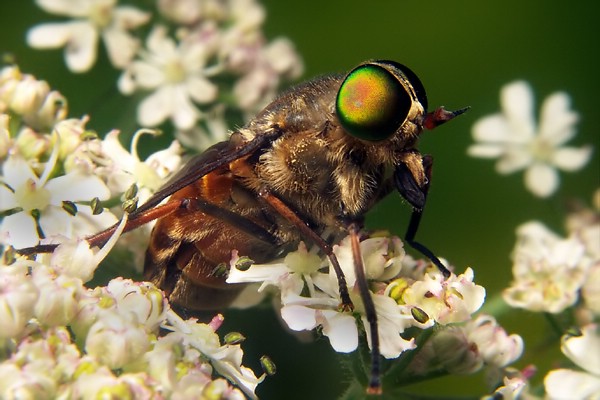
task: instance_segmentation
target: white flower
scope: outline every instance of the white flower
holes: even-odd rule
[[[234,383],[252,399],[256,398],[254,393],[257,386],[264,379],[264,375],[257,378],[252,370],[242,365],[243,352],[240,345],[221,345],[218,335],[214,332],[214,328],[210,325],[198,323],[194,320],[183,320],[170,310],[167,314],[168,324],[162,327],[173,331],[170,335],[179,338],[184,345],[197,350],[210,360],[211,364],[219,374]],[[222,321],[222,317],[217,316],[216,318]]]
[[[513,252],[513,284],[503,292],[503,297],[509,305],[535,311],[544,311],[552,313],[557,313],[574,304],[578,298],[578,292],[585,280],[586,274],[590,266],[590,259],[585,256],[585,247],[577,238],[562,239],[550,231],[543,225],[537,222],[530,222],[520,226],[517,230],[517,243]]]
[[[132,280],[120,278],[115,278],[108,283],[106,290],[110,296],[114,298],[119,314],[135,322],[143,325],[149,332],[155,330],[164,322],[168,308],[168,304],[161,291],[151,284],[144,282],[133,282]]]
[[[425,321],[420,321],[425,326],[432,326],[434,322],[444,325],[451,323],[461,322],[469,320],[471,315],[481,307],[485,298],[485,289],[473,282],[474,274],[472,268],[467,268],[463,274],[459,275],[452,274],[449,278],[445,279],[438,269],[427,271],[421,280],[417,280],[405,289],[401,295],[400,302],[408,307],[408,310],[417,309],[419,313],[424,313]]]
[[[462,329],[471,343],[475,345],[479,356],[486,365],[501,368],[506,366],[516,361],[521,355],[523,351],[523,339],[517,334],[508,335],[506,331],[499,325],[493,317],[489,315],[481,314],[471,321],[468,321]]]
[[[134,182],[138,187],[138,196],[140,204],[145,202],[150,195],[160,188],[167,177],[179,168],[181,164],[181,147],[177,141],[173,141],[167,149],[153,153],[144,162],[140,158],[137,151],[138,142],[143,134],[157,135],[153,130],[141,129],[134,134],[129,152],[119,142],[119,131],[115,130],[108,133],[101,143],[101,164],[94,172],[105,179],[108,187],[112,193],[124,193]]]
[[[78,304],[79,296],[84,290],[81,280],[63,275],[56,275],[55,271],[42,265],[32,268],[33,281],[39,291],[39,297],[34,309],[34,314],[40,323],[49,326],[56,326],[69,324],[78,310]]]
[[[536,371],[528,371],[527,367],[523,372],[510,368],[506,369],[506,376],[504,376],[502,381],[503,385],[497,388],[492,395],[482,397],[481,400],[495,400],[499,399],[506,400],[542,400],[543,398],[530,393],[529,381],[528,380],[529,374],[534,374]]]
[[[176,138],[186,147],[197,150],[201,152],[205,150],[213,144],[227,140],[230,132],[225,116],[226,108],[224,104],[216,104],[215,106],[204,112],[204,117],[197,125],[190,129],[184,130],[177,130],[175,133]]]
[[[571,399],[600,399],[600,335],[599,326],[594,324],[585,326],[582,330],[581,336],[564,336],[562,340],[561,349],[563,353],[574,363],[583,370],[579,371],[568,369],[559,369],[551,371],[547,374],[544,381],[545,389],[549,398],[554,400]]]
[[[250,112],[255,112],[269,103],[276,94],[276,90],[282,78],[289,78],[293,79],[299,77],[303,70],[303,65],[300,59],[296,53],[293,44],[288,39],[280,38],[275,40],[268,45],[257,50],[257,54],[249,71],[236,82],[233,88],[233,92],[241,109]]]
[[[476,157],[499,158],[496,168],[499,173],[506,174],[525,169],[525,185],[535,196],[548,197],[558,189],[559,179],[556,168],[566,171],[574,171],[583,167],[590,159],[592,150],[591,146],[576,148],[562,146],[574,137],[576,132],[574,126],[578,119],[577,114],[569,109],[570,101],[568,94],[560,92],[552,94],[543,103],[538,128],[535,122],[533,108],[533,91],[527,82],[517,81],[503,87],[501,93],[502,112],[480,119],[473,127],[473,136],[477,144],[472,145],[468,150],[469,154]]]
[[[120,368],[136,360],[146,352],[150,345],[150,336],[146,329],[136,321],[131,319],[127,314],[122,315],[116,312],[103,312],[98,315],[98,320],[92,324],[87,334],[85,341],[85,348],[86,352],[107,366],[112,369]]]
[[[96,61],[97,42],[100,35],[103,39],[111,63],[118,68],[124,68],[133,57],[139,46],[139,41],[131,35],[128,31],[144,24],[149,20],[150,14],[129,6],[116,6],[117,0],[36,0],[37,4],[47,12],[72,17],[73,21],[57,23],[48,23],[34,27],[28,32],[27,39],[29,45],[36,48],[54,48],[66,46],[65,55],[68,68],[75,72],[84,72],[90,69]]]
[[[137,90],[154,90],[152,94],[142,101],[138,109],[138,120],[141,125],[148,126],[156,126],[169,117],[178,129],[190,129],[200,117],[200,113],[192,101],[203,104],[215,101],[218,91],[217,86],[208,80],[210,69],[206,65],[214,50],[211,46],[203,42],[201,36],[190,36],[185,38],[177,45],[174,40],[167,36],[166,27],[156,26],[147,38],[147,50],[141,53],[141,58],[132,62],[124,72],[119,81],[119,90],[125,94],[130,94]]]
[[[0,185],[1,212],[6,214],[0,225],[0,237],[4,243],[20,248],[34,246],[43,238],[84,236],[98,231],[116,222],[116,218],[109,211],[94,216],[89,205],[77,204],[74,216],[64,208],[65,202],[89,201],[96,197],[104,201],[110,194],[106,186],[98,177],[75,171],[49,180],[58,154],[56,145],[51,158],[46,165],[41,177],[37,176],[25,159],[17,154],[10,155],[3,165],[3,178],[4,185]]]

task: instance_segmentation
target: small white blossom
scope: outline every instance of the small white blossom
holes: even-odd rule
[[[76,314],[78,310],[78,301],[80,294],[83,290],[82,281],[78,279],[69,277],[65,275],[56,275],[55,271],[42,265],[32,269],[33,280],[39,291],[39,296],[34,309],[34,314],[40,323],[49,326],[57,326],[69,324]]]
[[[168,308],[168,304],[161,291],[151,284],[144,282],[135,282],[129,279],[115,278],[107,285],[106,290],[115,300],[115,305],[118,309],[120,314],[135,322],[143,325],[149,331],[154,331],[164,322]]]
[[[90,328],[87,334],[85,342],[85,349],[87,353],[94,357],[107,366],[112,369],[121,368],[137,359],[147,351],[150,345],[150,337],[146,329],[136,321],[131,319],[127,314],[122,315],[118,313],[108,312],[99,313],[98,319]]]
[[[202,1],[194,0],[157,0],[157,8],[163,16],[179,24],[190,25],[196,23],[202,18],[210,17],[213,18],[218,19],[222,18],[225,13],[224,7],[224,2],[216,0],[206,0]]]
[[[473,137],[477,143],[471,146],[467,151],[471,156],[487,158],[499,158],[495,169],[503,175],[525,169],[525,186],[538,197],[547,197],[554,193],[559,185],[559,178],[556,169],[567,171],[575,171],[581,168],[589,161],[592,151],[591,145],[578,148],[563,145],[575,136],[575,124],[578,120],[578,115],[569,108],[570,100],[568,95],[561,92],[550,95],[543,103],[538,128],[535,121],[533,108],[534,104],[532,89],[527,82],[517,81],[503,87],[501,91],[501,100],[502,112],[480,119],[473,127]]]
[[[176,138],[186,147],[200,151],[204,151],[213,144],[227,140],[230,132],[228,124],[225,118],[225,114],[226,108],[224,104],[217,104],[205,112],[204,117],[197,125],[187,130],[177,130],[175,133]]]
[[[600,398],[600,329],[598,325],[591,324],[586,326],[582,329],[581,336],[564,336],[562,340],[561,349],[563,353],[582,370],[560,369],[553,370],[548,373],[545,378],[544,383],[547,395],[551,400],[574,399],[596,399]]]
[[[116,222],[116,218],[109,211],[94,216],[89,205],[77,204],[75,216],[63,208],[64,202],[90,201],[95,197],[105,201],[110,194],[106,186],[98,177],[77,171],[50,179],[57,157],[58,149],[56,145],[51,160],[47,163],[41,176],[37,176],[25,159],[17,154],[10,155],[3,165],[2,178],[4,185],[0,185],[1,212],[6,214],[0,225],[0,238],[6,243],[18,248],[34,246],[43,238],[62,237],[79,237],[94,233]],[[39,219],[35,214],[39,212]]]
[[[410,308],[416,308],[425,314],[428,319],[424,326],[432,326],[434,322],[444,325],[469,320],[471,315],[482,306],[485,298],[485,289],[473,282],[474,274],[472,268],[467,268],[463,274],[459,275],[454,274],[444,280],[442,275],[437,269],[431,270],[424,274],[422,280],[417,280],[405,289],[401,295],[400,302]]]
[[[428,372],[442,369],[449,373],[462,375],[474,373],[485,367],[487,380],[495,387],[506,371],[505,367],[519,358],[523,350],[523,340],[517,334],[509,335],[490,315],[479,315],[474,319],[461,324],[453,324],[437,330],[418,355],[411,367],[416,374],[427,374]]]
[[[263,380],[265,376],[256,377],[252,370],[242,365],[243,352],[240,345],[221,345],[218,335],[214,332],[214,328],[209,325],[197,323],[194,319],[185,321],[171,311],[167,313],[168,320],[168,324],[163,327],[173,331],[170,335],[180,338],[183,344],[199,351],[209,359],[216,372],[225,377],[229,380],[234,383],[251,398],[255,398],[255,390],[258,384]]]
[[[543,400],[541,396],[534,395],[530,391],[529,378],[536,372],[531,368],[526,368],[523,372],[509,367],[506,371],[506,376],[503,377],[501,386],[496,388],[496,389],[492,395],[482,397],[481,400],[495,400],[499,399],[508,400]]]
[[[96,61],[97,43],[100,35],[103,39],[111,64],[118,68],[124,68],[132,58],[139,46],[139,41],[128,32],[146,23],[151,15],[131,6],[116,6],[117,0],[37,0],[36,3],[47,12],[72,17],[72,21],[56,23],[46,23],[34,27],[27,33],[27,43],[34,48],[56,48],[65,46],[65,57],[68,68],[74,72],[85,72],[91,68]]]
[[[131,94],[138,90],[154,90],[152,94],[142,101],[138,109],[138,121],[145,126],[155,126],[170,118],[178,129],[190,129],[200,117],[200,111],[195,107],[194,102],[204,104],[213,102],[216,98],[218,93],[218,87],[206,78],[210,75],[210,68],[207,64],[213,52],[212,46],[202,41],[202,37],[196,36],[187,37],[178,44],[173,39],[168,37],[166,27],[156,26],[148,37],[146,45],[147,49],[141,55],[141,59],[135,60],[125,70],[119,81],[119,90],[125,94]]]
[[[523,340],[519,335],[515,334],[508,335],[506,331],[500,326],[492,316],[481,314],[473,320],[467,322],[462,329],[468,339],[475,347],[477,352],[483,363],[489,367],[496,368],[503,368],[514,362],[521,356],[524,346]]]
[[[167,177],[168,177],[181,166],[181,147],[177,141],[173,141],[168,148],[151,154],[146,160],[142,161],[139,156],[137,148],[141,136],[145,134],[156,135],[155,131],[142,129],[136,132],[133,137],[129,152],[122,146],[119,140],[119,131],[115,130],[109,132],[101,142],[99,166],[94,170],[96,174],[106,180],[108,187],[112,193],[124,193],[134,182],[138,187],[138,196],[140,204],[144,202],[157,190],[161,187]]]
[[[562,239],[538,222],[530,222],[520,226],[517,230],[517,243],[513,252],[513,282],[509,288],[504,291],[503,296],[505,300],[509,305],[535,311],[542,311],[557,313],[574,304],[578,298],[578,292],[585,280],[587,272],[590,266],[590,259],[585,256],[585,248],[581,242],[575,238]]]
[[[302,62],[296,53],[290,40],[283,38],[278,38],[265,47],[258,50],[258,54],[253,61],[252,67],[236,82],[233,88],[233,92],[237,100],[239,107],[247,112],[254,113],[264,107],[275,97],[276,91],[282,78],[295,79],[301,75],[303,68]]]

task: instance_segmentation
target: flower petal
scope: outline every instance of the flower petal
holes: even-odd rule
[[[531,153],[526,150],[526,148],[516,147],[505,150],[505,154],[499,159],[495,166],[497,172],[501,174],[509,174],[525,168],[526,167],[531,164],[533,157]]]
[[[37,5],[49,13],[69,16],[72,17],[84,17],[90,14],[93,2],[83,1],[61,0],[36,0]],[[115,0],[108,0],[109,3],[115,3]]]
[[[10,190],[4,185],[0,184],[0,210],[2,211],[11,209],[18,206],[17,200],[16,199],[14,193]]]
[[[71,24],[71,34],[65,50],[65,56],[67,65],[70,70],[78,73],[87,71],[92,67],[96,60],[98,33],[90,23],[86,22],[75,22]]]
[[[29,215],[23,212],[21,212],[5,217],[0,226],[0,238],[2,238],[3,242],[16,248],[32,247],[38,244],[39,240],[35,223],[33,218]]]
[[[541,107],[539,133],[540,137],[544,137],[546,141],[555,145],[560,145],[568,141],[575,135],[576,131],[574,126],[578,121],[578,114],[570,109],[570,97],[565,93],[559,92],[553,94],[546,98]]]
[[[600,331],[598,326],[593,324],[583,327],[581,336],[572,336],[562,341],[561,349],[568,358],[580,367],[585,370],[600,377]]]
[[[39,224],[45,237],[51,241],[51,242],[60,241],[65,238],[71,238],[74,236],[72,230],[72,222],[74,217],[59,207],[53,206],[48,206],[41,215],[39,220]]]
[[[102,142],[102,151],[109,156],[114,163],[114,166],[122,170],[130,172],[134,170],[135,166],[138,161],[124,148],[119,140],[119,136],[120,132],[117,130],[113,130],[107,134],[105,138]]]
[[[56,48],[64,46],[70,38],[71,34],[71,27],[69,23],[47,23],[35,26],[28,31],[26,40],[28,45],[34,48],[43,49],[52,48]]]
[[[533,138],[535,130],[535,125],[533,109],[534,102],[532,88],[526,81],[516,81],[503,87],[501,91],[501,103],[503,111],[510,125],[511,131],[518,134],[524,138]]]
[[[172,98],[173,104],[171,117],[175,126],[180,129],[191,129],[195,124],[199,117],[199,113],[187,95],[186,90],[184,86],[179,86],[172,91]]]
[[[40,180],[35,174],[27,162],[23,157],[16,155],[8,158],[4,163],[2,167],[3,173],[3,179],[11,188],[15,190],[29,180],[36,182]],[[4,203],[2,207],[5,207]]]
[[[502,146],[494,144],[476,144],[470,146],[467,151],[468,155],[473,157],[488,158],[496,158],[502,155],[505,150]]]
[[[114,24],[122,29],[129,29],[136,28],[148,22],[151,16],[151,13],[140,10],[134,7],[125,5],[120,6],[115,8],[113,14]]]
[[[545,389],[549,398],[553,400],[570,399],[591,399],[600,392],[600,378],[584,372],[573,371],[566,369],[559,369],[551,371],[547,374],[544,380]]]
[[[325,310],[321,312],[322,317],[318,319],[323,328],[323,334],[329,338],[332,348],[337,352],[347,353],[356,350],[358,343],[358,332],[355,320],[351,315],[329,310]]]
[[[138,109],[137,118],[140,124],[144,126],[155,126],[161,123],[171,115],[173,105],[172,96],[172,87],[167,86],[165,87],[161,87],[152,94],[147,97],[139,104]]]
[[[97,197],[101,200],[107,200],[110,196],[110,192],[102,180],[96,176],[92,175],[88,175],[76,170],[66,175],[57,177],[47,182],[45,188],[51,192],[51,203],[57,206],[62,206],[62,201],[81,201],[90,200]]]
[[[552,158],[552,163],[559,168],[566,171],[575,171],[580,169],[590,160],[593,150],[592,146],[585,146],[580,148],[568,147],[557,149]]]
[[[476,121],[472,128],[472,135],[474,140],[483,142],[502,143],[506,142],[511,135],[510,127],[508,122],[502,114],[495,114],[481,118]]]
[[[190,77],[186,82],[186,86],[187,92],[191,98],[195,101],[199,103],[207,103],[212,101],[216,99],[218,92],[218,87],[208,80],[200,77]]]
[[[546,164],[536,163],[528,168],[525,173],[525,186],[536,196],[544,198],[549,196],[557,190],[559,183],[559,176],[555,169]]]
[[[317,323],[314,309],[298,305],[288,305],[282,307],[280,312],[283,320],[285,321],[289,328],[295,331],[307,330],[311,330],[317,326]]]
[[[124,30],[119,29],[113,26],[103,30],[102,34],[103,40],[107,50],[108,55],[112,65],[118,68],[123,68],[132,60],[140,44],[139,40],[133,37]]]

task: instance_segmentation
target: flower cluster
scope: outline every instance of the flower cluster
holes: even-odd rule
[[[102,37],[111,63],[122,72],[117,86],[123,94],[130,95],[139,92],[148,95],[139,104],[137,118],[141,126],[156,126],[170,119],[177,131],[177,137],[187,146],[202,149],[212,142],[224,140],[228,131],[224,117],[225,107],[240,114],[240,119],[252,115],[266,104],[275,94],[281,80],[297,78],[302,72],[302,64],[289,40],[280,37],[268,44],[261,30],[265,15],[263,7],[254,0],[159,0],[155,12],[140,10],[132,6],[118,5],[117,0],[88,1],[38,0],[37,4],[47,12],[71,17],[69,21],[35,26],[28,33],[28,43],[35,48],[49,48],[64,47],[67,65],[72,72],[85,72],[92,67],[96,59],[98,37]],[[139,27],[156,21],[143,41],[140,36]]]
[[[526,223],[517,229],[518,238],[513,255],[514,264],[513,269],[514,280],[511,286],[504,291],[504,299],[509,305],[537,312],[545,312],[555,314],[573,309],[580,334],[575,335],[568,333],[563,336],[561,348],[564,354],[583,371],[572,370],[564,368],[550,371],[544,379],[546,392],[551,399],[574,398],[591,398],[600,391],[600,331],[597,326],[600,316],[599,302],[600,298],[600,190],[596,192],[594,208],[579,208],[568,216],[566,226],[568,237],[562,238],[537,221]]]
[[[2,163],[0,193],[0,214],[3,218],[0,224],[0,236],[2,244],[20,248],[33,246],[41,242],[60,242],[65,238],[80,238],[97,232],[117,222],[119,207],[110,210],[101,203],[115,203],[133,184],[137,185],[137,199],[144,202],[181,164],[181,147],[175,140],[168,149],[156,152],[143,161],[138,156],[136,148],[140,135],[150,132],[143,129],[134,134],[131,153],[124,149],[118,139],[119,132],[114,130],[101,140],[96,133],[86,128],[89,118],[67,119],[67,101],[60,93],[51,90],[48,84],[20,71],[15,65],[0,69],[0,159]]]
[[[533,109],[534,105],[532,89],[528,83],[519,80],[503,87],[500,95],[502,112],[485,117],[476,122],[472,131],[477,144],[472,145],[468,150],[469,155],[486,158],[499,158],[495,169],[502,174],[509,174],[526,168],[525,181],[526,188],[538,197],[548,197],[556,191],[559,185],[559,179],[556,168],[566,171],[575,171],[581,169],[591,158],[592,146],[577,147],[561,147],[577,134],[574,126],[578,120],[578,115],[570,109],[570,98],[566,93],[558,92],[549,96],[543,103],[538,127],[536,128]]]
[[[123,148],[118,139],[118,131],[111,131],[103,140],[85,127],[89,118],[67,119],[67,101],[59,93],[51,90],[46,82],[40,81],[12,66],[0,70],[1,172],[1,242],[4,251],[0,271],[0,377],[0,397],[7,398],[98,398],[166,398],[175,393],[182,398],[196,398],[200,395],[231,399],[254,397],[254,390],[260,381],[251,370],[241,365],[242,351],[238,344],[222,344],[215,331],[223,321],[219,315],[208,325],[192,320],[184,321],[171,311],[164,293],[149,283],[115,278],[104,287],[89,288],[85,286],[102,260],[107,256],[119,239],[127,220],[126,212],[116,232],[100,251],[93,251],[83,237],[117,222],[118,206],[112,211],[101,206],[100,201],[120,198],[145,200],[181,164],[180,147],[175,140],[169,148],[153,154],[142,162],[135,148],[141,135],[155,132],[141,129],[134,135],[131,152]],[[15,255],[12,249],[36,245],[41,242],[62,242],[51,255],[40,255],[34,260]],[[129,244],[133,250],[143,251],[144,244]],[[159,329],[169,330],[168,334],[159,336]],[[138,189],[132,193],[132,184]]]
[[[373,236],[359,242],[378,322],[381,355],[390,359],[400,357],[405,351],[416,349],[415,337],[409,336],[409,328],[427,329],[436,326],[438,331],[420,354],[429,354],[421,357],[413,368],[413,372],[423,375],[443,367],[449,373],[472,373],[486,364],[503,367],[515,361],[522,352],[522,340],[516,335],[508,336],[490,316],[480,316],[471,321],[472,315],[482,306],[486,290],[473,282],[473,271],[469,268],[462,274],[445,279],[438,269],[429,262],[417,261],[406,255],[401,241],[397,237]],[[248,268],[246,259],[235,254],[231,262],[231,270],[227,281],[231,283],[259,283],[258,292],[274,288],[278,290],[282,318],[293,331],[310,330],[320,327],[322,334],[328,337],[332,347],[338,352],[351,352],[357,349],[361,330],[369,340],[371,333],[356,281],[350,241],[346,238],[333,248],[345,276],[351,299],[355,307],[353,314],[341,310],[338,280],[327,258],[321,258],[301,243],[297,251],[291,252],[283,258],[267,264],[253,264]],[[439,366],[439,359],[451,364]],[[453,357],[446,357],[446,352],[451,352]],[[463,355],[460,349],[473,356]],[[457,347],[457,342],[462,342],[464,346]]]
[[[532,221],[522,225],[517,230],[517,243],[513,252],[513,284],[504,291],[504,299],[509,305],[539,312],[559,313],[574,305],[580,300],[581,316],[587,315],[586,320],[591,321],[600,316],[598,304],[600,289],[600,208],[595,210],[589,209],[582,209],[569,216],[567,223],[569,234],[568,238],[561,238],[540,222]]]
[[[256,386],[262,379],[256,377],[252,371],[241,365],[242,351],[239,345],[222,344],[215,330],[222,324],[222,317],[217,317],[208,325],[191,320],[183,321],[170,310],[163,293],[151,284],[116,278],[105,287],[85,288],[83,278],[89,278],[102,257],[90,250],[86,241],[59,247],[52,257],[41,257],[36,261],[19,258],[10,265],[0,265],[0,318],[3,328],[0,333],[0,398],[167,398],[176,392],[181,399],[202,396],[229,399],[244,399],[245,395],[222,378],[213,378],[213,371],[234,383],[249,396],[253,397]],[[172,332],[159,336],[160,327]]]

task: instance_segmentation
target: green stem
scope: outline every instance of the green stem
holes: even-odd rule
[[[559,337],[561,337],[564,333],[565,329],[562,328],[560,324],[555,315],[547,312],[543,312],[544,316],[548,322],[555,334]]]

